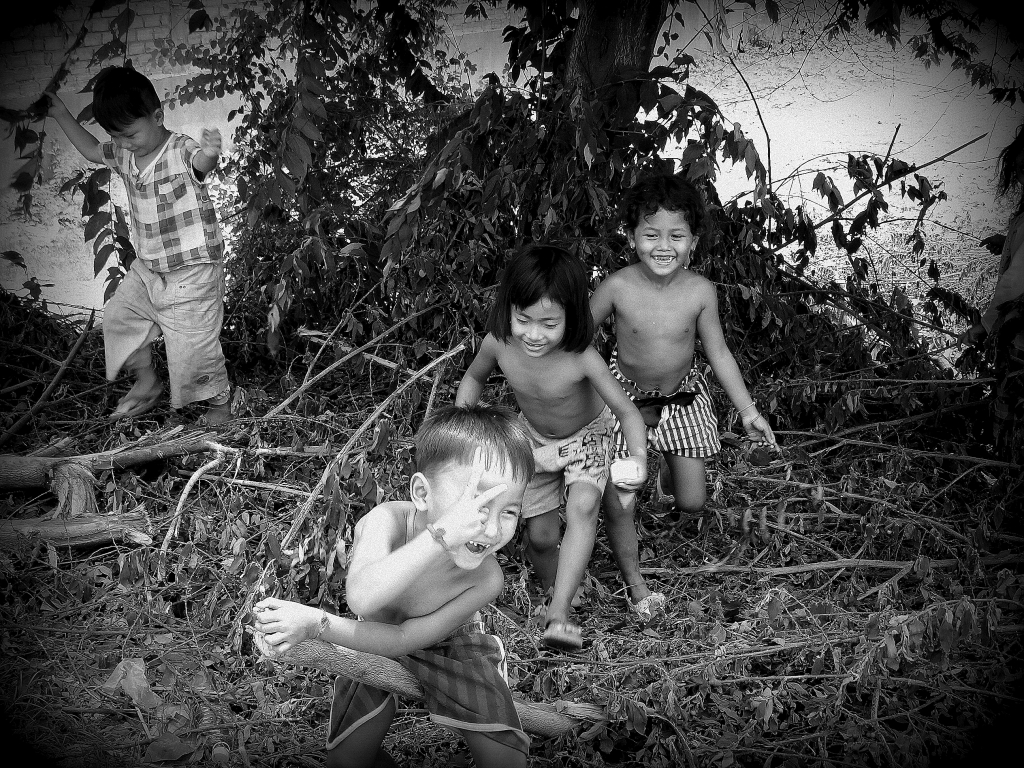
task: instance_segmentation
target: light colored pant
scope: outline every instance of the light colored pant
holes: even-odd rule
[[[171,407],[177,409],[194,402],[223,397],[230,387],[220,337],[224,313],[224,271],[221,262],[186,266],[167,273],[157,273],[148,268],[141,259],[136,259],[104,309],[103,328],[107,380],[115,380],[123,366],[135,369],[151,366],[151,343],[162,333],[165,339]]]

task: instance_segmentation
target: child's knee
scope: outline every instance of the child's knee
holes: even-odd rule
[[[702,486],[698,488],[690,488],[681,494],[677,492],[674,497],[675,506],[678,511],[688,514],[695,514],[700,512],[704,507],[706,500],[706,489]]]
[[[557,521],[557,512],[554,525],[547,522],[535,521],[531,521],[532,524],[528,524],[527,534],[530,548],[537,552],[543,553],[556,549],[560,541],[560,527]]]

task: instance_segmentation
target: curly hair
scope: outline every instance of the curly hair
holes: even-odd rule
[[[640,178],[624,195],[619,206],[619,217],[624,226],[631,231],[636,229],[644,219],[656,213],[659,209],[681,212],[694,235],[701,235],[705,230],[707,214],[704,202],[700,192],[692,182],[680,176],[665,173]]]

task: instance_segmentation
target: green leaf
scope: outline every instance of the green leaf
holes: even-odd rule
[[[193,33],[200,30],[207,30],[212,29],[213,24],[212,20],[207,12],[205,8],[195,12],[189,19],[189,33]]]
[[[86,226],[84,236],[86,242],[92,241],[100,232],[105,227],[110,223],[111,217],[109,213],[105,211],[99,211],[90,218]]]

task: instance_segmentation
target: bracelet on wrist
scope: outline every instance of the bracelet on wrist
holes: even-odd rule
[[[756,408],[756,403],[752,401],[752,402],[743,408],[739,409],[738,413],[742,416],[743,413],[752,408]]]
[[[450,548],[444,538],[446,532],[444,528],[434,526],[433,524],[427,524],[426,529],[433,539],[441,545],[447,552]]]

